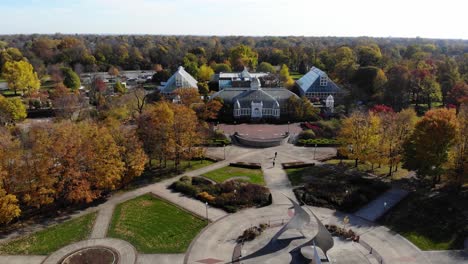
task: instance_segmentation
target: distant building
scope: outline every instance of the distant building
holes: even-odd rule
[[[236,119],[279,119],[282,113],[286,112],[286,102],[291,97],[297,97],[297,95],[284,88],[279,87],[275,88],[268,88],[262,89],[260,81],[257,77],[251,77],[247,87],[227,87],[209,97],[213,99],[218,97],[223,99],[224,103],[232,106],[233,116]]]
[[[176,90],[180,88],[194,88],[198,89],[197,82],[190,74],[186,72],[182,66],[180,66],[176,72],[167,80],[161,88],[161,93],[166,94],[170,94],[174,92]]]
[[[241,72],[236,72],[226,73],[222,72],[214,76],[213,80],[218,82],[219,88],[221,90],[226,88],[230,88],[249,87],[252,79],[255,78],[259,79],[269,75],[269,73],[260,72],[256,73],[252,73],[248,72],[248,69],[244,67],[244,70]]]
[[[296,81],[296,85],[298,86],[300,96],[304,96],[313,101],[317,99],[323,103],[331,94],[335,99],[342,94],[342,89],[335,84],[332,80],[330,80],[326,73],[316,67],[312,67],[308,73],[303,76],[303,77]]]

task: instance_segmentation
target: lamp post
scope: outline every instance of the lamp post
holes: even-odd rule
[[[223,144],[224,154],[224,161],[226,158],[226,146],[227,145]]]
[[[317,144],[315,144],[314,151],[313,158],[315,161],[316,155]]]
[[[208,214],[208,204],[209,203],[205,202],[206,208],[206,220],[209,221]]]
[[[288,135],[290,133],[290,129],[289,124],[290,126],[290,121],[288,121]]]

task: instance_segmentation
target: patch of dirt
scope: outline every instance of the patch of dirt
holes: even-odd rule
[[[61,264],[114,264],[118,263],[118,254],[111,250],[107,248],[99,247],[92,248],[86,248],[78,251],[70,255],[61,262]]]

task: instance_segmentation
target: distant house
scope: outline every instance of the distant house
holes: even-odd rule
[[[335,98],[341,96],[343,92],[341,88],[336,85],[332,80],[330,80],[326,73],[316,67],[312,67],[308,73],[298,80],[296,82],[299,92],[300,96],[304,96],[313,101],[317,99],[323,103],[330,95]]]
[[[166,94],[170,94],[172,93],[176,90],[180,88],[194,88],[198,89],[197,82],[190,74],[186,72],[182,66],[181,65],[178,69],[168,80],[161,88],[161,93]]]
[[[226,88],[249,87],[250,83],[253,78],[257,78],[258,79],[266,76],[270,74],[268,73],[261,72],[255,73],[250,73],[246,67],[242,72],[232,72],[228,73],[222,72],[218,74],[215,74],[214,78],[215,79],[213,80],[218,82],[219,88],[221,90]]]
[[[260,81],[257,77],[254,77],[249,81],[248,86],[240,87],[233,87],[225,88],[211,96],[210,99],[220,98],[233,110],[232,114],[235,119],[247,119],[251,120],[262,119],[279,119],[282,113],[286,112],[287,105],[286,103],[290,97],[297,97],[297,95],[286,89],[281,87],[273,88],[268,88],[262,89]]]

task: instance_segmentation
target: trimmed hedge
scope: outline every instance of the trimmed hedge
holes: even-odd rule
[[[234,163],[230,163],[229,166],[242,168],[255,169],[261,169],[261,164],[259,163],[253,163],[241,162],[238,162]]]
[[[315,166],[315,163],[311,163],[297,162],[291,162],[287,163],[282,163],[282,167],[285,169],[298,168],[302,168]]]
[[[323,147],[326,146],[336,146],[340,145],[340,142],[339,141],[335,139],[320,138],[318,139],[300,139],[298,140],[296,145],[306,146],[311,147],[315,146],[315,145]]]

